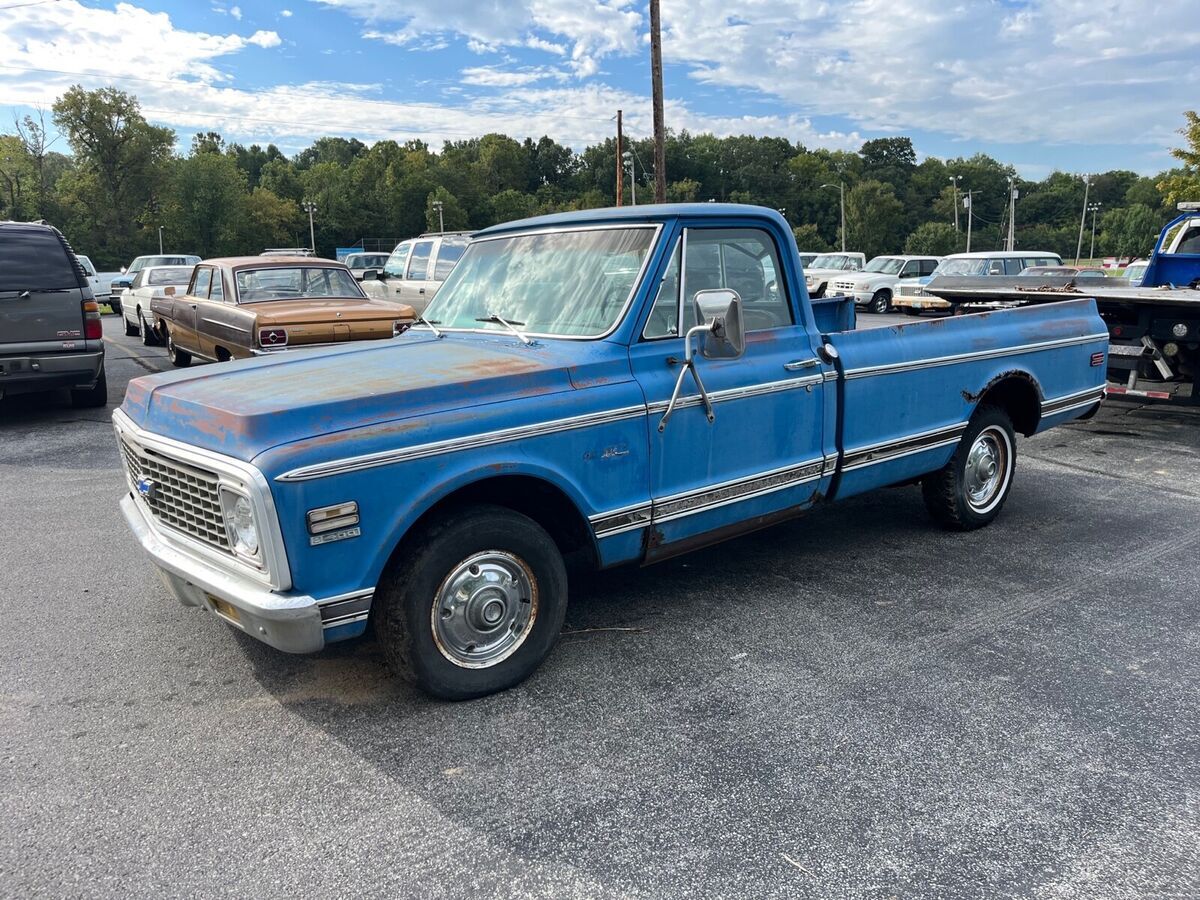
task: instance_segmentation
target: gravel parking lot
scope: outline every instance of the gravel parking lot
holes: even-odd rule
[[[0,400],[0,670],[3,674],[0,893],[8,896],[309,895],[416,897],[1193,897],[1200,889],[1200,413],[1110,403],[1097,417],[1021,443],[1017,481],[1003,517],[992,527],[962,536],[934,528],[914,488],[887,490],[839,504],[792,523],[654,567],[576,579],[565,638],[529,682],[505,694],[457,706],[431,702],[391,679],[369,639],[309,657],[287,657],[239,635],[208,614],[170,602],[118,513],[122,477],[107,410],[72,410],[64,400]],[[105,315],[111,396],[120,396],[129,378],[168,367],[164,352],[121,336],[117,317]],[[867,325],[906,319],[863,316]]]

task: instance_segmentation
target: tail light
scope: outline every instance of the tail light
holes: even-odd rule
[[[287,345],[288,339],[286,330],[282,328],[267,328],[259,330],[259,343],[264,349],[281,348]]]
[[[84,324],[84,338],[90,340],[97,340],[103,338],[103,328],[98,303],[94,300],[83,300],[82,305]]]

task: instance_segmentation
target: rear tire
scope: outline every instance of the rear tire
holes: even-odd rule
[[[922,482],[923,499],[930,514],[942,527],[952,530],[967,531],[985,526],[997,517],[1006,500],[1012,485],[1016,460],[1016,443],[1011,419],[1003,410],[992,406],[983,406],[971,418],[952,459],[941,469],[925,476]]]
[[[881,314],[891,311],[891,293],[885,290],[879,290],[874,293],[869,305],[869,309],[872,313]]]
[[[567,604],[567,578],[563,559],[551,536],[534,520],[501,506],[480,505],[450,512],[432,521],[406,541],[380,581],[372,616],[378,641],[390,666],[396,673],[438,699],[461,700],[480,697],[516,686],[536,670],[552,649],[561,631]]]
[[[76,408],[97,408],[106,406],[108,401],[106,374],[103,367],[95,384],[92,388],[78,389],[71,389],[70,394],[72,406]]]
[[[122,312],[121,316],[124,327],[124,334],[128,337],[137,336],[139,333],[138,325],[130,323],[127,317]],[[138,314],[140,318],[140,310]]]
[[[138,331],[141,337],[142,344],[146,346],[157,346],[160,342],[156,333],[152,327],[145,321],[144,317],[139,309],[138,314]]]
[[[109,303],[110,308],[115,314],[120,315],[122,314],[122,305],[120,300],[110,298]]]
[[[167,343],[167,348],[168,356],[173,366],[183,368],[189,366],[192,360],[191,354],[177,347],[170,332],[168,330]]]

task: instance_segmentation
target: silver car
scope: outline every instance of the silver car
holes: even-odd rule
[[[382,269],[367,269],[362,282],[363,290],[371,297],[390,300],[411,306],[418,315],[422,313],[463,254],[470,239],[470,233],[462,232],[430,233],[401,242],[390,255]]]

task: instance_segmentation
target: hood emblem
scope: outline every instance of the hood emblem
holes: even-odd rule
[[[157,482],[149,478],[142,478],[137,483],[136,487],[139,495],[148,500],[154,499],[159,486]]]

